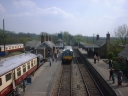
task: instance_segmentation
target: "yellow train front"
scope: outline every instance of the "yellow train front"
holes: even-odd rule
[[[72,62],[73,56],[73,51],[71,46],[65,46],[65,47],[62,54],[62,64],[66,64],[65,63],[67,64]]]

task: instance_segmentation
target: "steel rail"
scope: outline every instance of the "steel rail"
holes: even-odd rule
[[[88,73],[96,86],[101,96],[104,96],[102,92],[96,82],[93,77],[89,71],[86,67],[86,65],[85,65],[83,60],[82,59],[79,54],[77,54],[79,58],[82,63],[82,65],[83,63]],[[89,96],[91,96],[91,94],[87,84],[85,80],[84,79],[82,72],[79,65],[80,65],[79,62],[80,61],[76,58],[77,63],[79,67],[78,67],[80,71],[80,73],[84,82],[86,89],[87,87],[87,92]],[[74,51],[77,53],[79,52]]]
[[[63,68],[61,77],[58,90],[57,96],[62,96],[61,93],[62,88],[63,84],[62,85],[63,81],[63,77],[65,73],[64,65],[65,66],[64,64],[63,67]],[[71,81],[72,83],[71,78],[71,64],[69,65],[70,67],[70,74],[69,72],[70,76],[69,79],[70,77],[70,86],[69,84],[70,88],[69,87],[70,91],[69,89],[70,93],[69,96],[72,96],[71,85]]]

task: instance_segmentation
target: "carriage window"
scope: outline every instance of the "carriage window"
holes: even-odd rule
[[[19,77],[21,74],[21,70],[20,66],[17,70],[17,76]]]
[[[2,79],[0,77],[0,87],[2,84]]]
[[[28,69],[30,69],[30,62],[28,62],[27,65]]]
[[[23,73],[27,72],[26,71],[26,65],[23,65]]]
[[[31,62],[31,67],[33,67],[33,59]]]
[[[36,60],[34,60],[34,66],[36,64]]]
[[[5,78],[6,78],[6,82],[11,79],[11,73],[8,73]]]

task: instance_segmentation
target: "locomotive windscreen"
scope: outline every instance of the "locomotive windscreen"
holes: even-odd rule
[[[73,52],[69,50],[67,50],[62,54],[65,56],[72,56]]]

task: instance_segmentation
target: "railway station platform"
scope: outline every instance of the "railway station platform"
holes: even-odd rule
[[[26,90],[25,88],[25,92],[22,92],[20,96],[50,96],[51,91],[54,84],[54,82],[58,73],[58,71],[61,65],[61,59],[60,61],[61,54],[61,52],[58,57],[57,63],[55,60],[54,60],[51,65],[51,67],[49,63],[50,62],[46,62],[37,70],[32,78],[32,83],[31,85],[27,85]]]
[[[117,76],[116,72],[115,75],[116,75],[115,78],[115,84],[111,83],[113,82],[109,80],[109,74],[110,68],[109,70],[109,65],[102,60],[106,60],[101,58],[98,63],[97,61],[95,65],[93,57],[92,59],[88,58],[87,59],[90,63],[97,71],[109,85],[115,92],[117,96],[128,96],[128,78],[125,76],[123,76],[122,85],[122,87],[118,87]],[[81,53],[86,53],[86,51],[81,49],[80,47],[79,50]]]

